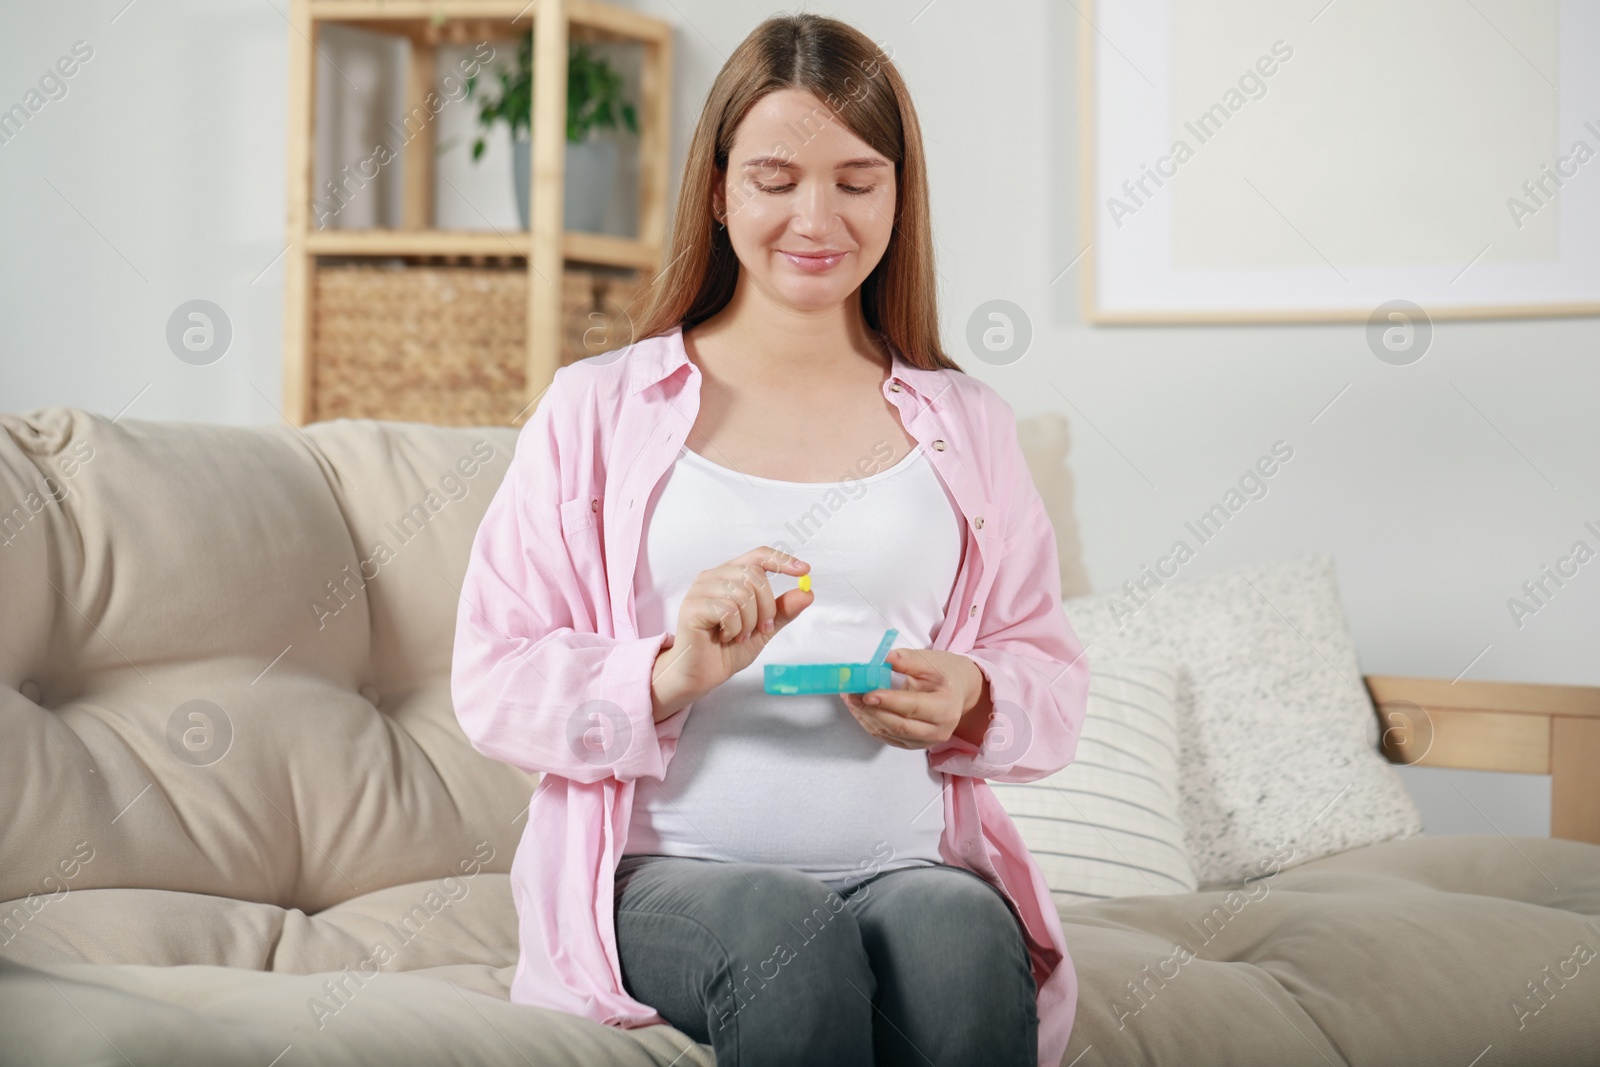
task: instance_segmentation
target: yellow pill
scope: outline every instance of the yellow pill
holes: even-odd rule
[[[798,577],[798,588],[802,591],[810,592],[811,588],[811,581],[809,573]]]

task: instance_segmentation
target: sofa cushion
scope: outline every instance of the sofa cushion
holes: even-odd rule
[[[1199,884],[1186,849],[1179,813],[1178,768],[1180,745],[1174,715],[1180,668],[1169,662],[1092,658],[1088,706],[1074,761],[1060,771],[1031,783],[990,782],[1044,874],[1057,906],[1113,897],[1193,892]]]
[[[1469,1064],[1492,1045],[1481,1064],[1586,1064],[1600,1043],[1600,1020],[1587,986],[1600,960],[1600,846],[1557,840],[1478,835],[1397,840],[1318,859],[1241,884],[1190,894],[1127,897],[1059,908],[1080,985],[1075,1024],[1062,1064],[1145,1064],[1154,1067],[1280,1067],[1284,1064]],[[711,1049],[664,1025],[620,1032],[574,1016],[507,1002],[513,953],[514,930],[508,925],[484,961],[395,972],[364,966],[353,950],[313,975],[213,967],[0,962],[0,1067],[99,1062],[171,1064],[258,1067],[272,1063],[427,1065],[712,1065]],[[510,910],[508,877],[485,872],[458,910]]]
[[[446,877],[483,842],[495,852],[488,869],[508,872],[533,782],[526,774],[478,755],[461,733],[449,700],[449,666],[454,609],[472,535],[508,463],[516,431],[341,420],[305,430],[117,420],[73,409],[50,408],[0,419],[0,502],[17,504],[0,519],[0,727],[7,742],[0,750],[0,899],[29,907],[68,889],[145,889],[210,895],[314,913],[370,892]]]
[[[298,909],[213,895],[150,889],[67,889],[40,900],[35,908],[12,906],[0,928],[0,954],[22,964],[82,963],[221,966],[287,973],[316,973],[369,963],[369,969],[397,972],[468,963],[499,967],[516,965],[516,917],[505,874],[489,873],[470,860],[461,874],[373,891],[310,915]],[[480,853],[492,862],[493,854],[486,848]]]
[[[1070,424],[1064,416],[1052,411],[1017,420],[1018,441],[1036,487],[1040,493],[1056,538],[1060,581],[1060,595],[1065,598],[1083,595],[1091,591],[1083,556],[1081,537],[1075,511],[1075,477],[1068,462],[1071,440]]]
[[[384,682],[380,689],[405,690],[413,682],[450,675],[456,606],[467,556],[478,526],[509,465],[519,431],[510,427],[444,428],[420,424],[365,420],[337,420],[306,426],[304,436],[328,468],[328,482],[359,559],[373,561],[359,576],[371,632],[370,673]],[[338,608],[325,587],[311,592],[319,607],[306,606],[314,614]]]
[[[1187,1067],[1277,1067],[1281,1065],[1590,1064],[1600,1043],[1600,1013],[1594,1010],[1600,951],[1600,846],[1556,839],[1466,835],[1396,839],[1281,869],[1276,860],[1252,882],[1217,886],[1194,894],[1105,901],[1062,909],[1063,926],[1081,984],[1074,1029],[1064,1064],[1094,1048],[1080,1063],[1183,1065]]]
[[[1183,743],[1179,784],[1188,846],[1202,885],[1246,878],[1290,844],[1297,862],[1422,831],[1421,817],[1397,772],[1378,751],[1378,723],[1340,607],[1331,557],[1323,552],[1191,578],[1182,574],[1142,590],[1096,594],[1069,600],[1063,605],[1091,660],[1107,656],[1160,656],[1182,664],[1187,685],[1179,693],[1179,730]]]
[[[399,974],[344,971],[304,976],[195,965],[182,967],[61,965],[39,970],[0,960],[0,1067],[46,1067],[73,1064],[158,1064],[164,1067],[282,1067],[307,1063],[332,1067],[714,1067],[713,1051],[666,1024],[621,1031],[561,1012],[508,1002],[505,993],[511,970],[464,964]]]

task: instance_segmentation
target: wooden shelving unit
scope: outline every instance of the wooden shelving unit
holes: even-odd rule
[[[288,136],[288,199],[284,349],[284,411],[290,421],[302,426],[316,415],[317,351],[313,337],[320,257],[373,257],[373,261],[511,263],[527,271],[526,354],[521,409],[533,405],[563,361],[565,275],[572,264],[627,269],[643,284],[660,268],[665,233],[671,55],[671,25],[630,10],[588,0],[291,0]],[[317,45],[322,27],[337,23],[407,39],[407,108],[422,101],[435,88],[437,46],[519,38],[531,28],[535,36],[529,231],[469,231],[433,229],[435,123],[424,123],[402,152],[401,229],[317,229],[312,224]],[[628,238],[563,230],[567,60],[569,40],[638,42],[643,48],[638,108],[640,136],[638,237]]]

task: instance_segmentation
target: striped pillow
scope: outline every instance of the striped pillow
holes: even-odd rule
[[[1092,664],[1087,711],[1074,762],[1051,776],[1029,783],[989,783],[1014,821],[1044,875],[1057,906],[1116,897],[1196,892],[1199,883],[1186,848],[1179,813],[1176,697],[1180,667],[1165,660],[1106,659]]]

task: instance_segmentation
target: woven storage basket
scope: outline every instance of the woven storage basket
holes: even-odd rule
[[[335,418],[380,418],[448,425],[508,425],[526,414],[528,272],[523,268],[325,264],[316,268],[312,315],[313,422]],[[569,269],[563,276],[563,364],[632,343],[631,306],[640,289],[636,280]]]

